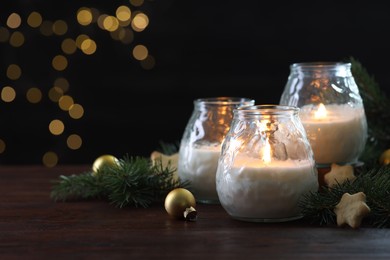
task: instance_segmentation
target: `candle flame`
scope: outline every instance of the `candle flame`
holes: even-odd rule
[[[315,111],[314,116],[315,119],[322,119],[326,117],[327,115],[327,111],[325,107],[321,102],[320,104],[317,111]]]
[[[267,136],[265,147],[263,149],[263,155],[262,159],[265,164],[267,164],[271,162],[271,148],[268,137]]]

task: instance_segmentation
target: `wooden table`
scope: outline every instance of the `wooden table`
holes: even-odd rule
[[[50,199],[51,181],[57,179],[59,175],[77,173],[87,170],[90,166],[59,166],[55,168],[46,168],[42,166],[1,166],[0,171],[0,259],[186,259],[289,259],[293,258],[306,259],[390,259],[390,230],[365,227],[357,229],[311,225],[302,220],[283,223],[251,223],[234,220],[218,205],[197,205],[198,217],[197,222],[188,222],[171,218],[166,212],[163,205],[156,204],[148,208],[131,208],[119,209],[104,201],[54,202]]]

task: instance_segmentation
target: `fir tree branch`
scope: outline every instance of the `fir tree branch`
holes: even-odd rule
[[[115,206],[121,208],[128,206],[143,207],[148,207],[152,202],[163,199],[172,189],[180,187],[187,187],[189,183],[184,183],[174,179],[173,173],[175,170],[171,166],[165,167],[158,163],[153,166],[150,159],[139,157],[126,157],[119,160],[119,166],[107,166],[103,167],[94,175],[90,172],[77,175],[66,176],[62,176],[56,181],[51,193],[51,198],[57,201],[59,200],[64,201],[97,198],[103,198],[107,199]]]
[[[87,172],[76,175],[76,174],[69,176],[61,175],[58,180],[54,181],[54,185],[50,194],[51,198],[55,201],[64,201],[84,199],[90,199],[97,198],[104,195],[104,188],[101,182],[101,179],[92,175],[91,172]]]
[[[343,194],[346,193],[354,194],[360,191],[366,193],[366,204],[370,207],[371,211],[366,221],[374,227],[384,228],[385,227],[390,227],[390,165],[371,169],[366,172],[359,174],[354,181],[347,181],[341,184],[338,184],[332,188],[322,187],[320,191],[306,194],[300,202],[299,205],[305,218],[311,221],[311,223],[316,223],[323,225],[334,224],[336,220],[335,212],[333,212],[334,208],[339,202]]]

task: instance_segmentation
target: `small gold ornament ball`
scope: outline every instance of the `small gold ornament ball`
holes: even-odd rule
[[[176,188],[169,192],[165,199],[165,208],[169,215],[179,218],[184,218],[184,212],[185,212],[187,208],[194,207],[196,206],[196,202],[195,198],[192,193],[188,190],[183,188]]]
[[[382,165],[386,165],[390,164],[390,149],[388,149],[384,151],[381,155],[379,161]]]
[[[109,154],[105,154],[98,157],[94,162],[92,168],[94,176],[102,166],[111,166],[118,165],[118,159],[114,156]]]

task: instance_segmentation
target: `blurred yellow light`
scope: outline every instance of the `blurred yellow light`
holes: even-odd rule
[[[9,30],[7,28],[3,27],[0,26],[0,42],[5,42],[9,40]]]
[[[51,121],[49,125],[49,131],[54,135],[59,135],[63,133],[64,129],[64,124],[61,120],[57,119],[55,119]]]
[[[148,55],[148,49],[143,45],[139,45],[135,46],[133,50],[133,54],[134,58],[138,60],[142,60],[146,59],[146,58]]]
[[[28,25],[34,28],[36,28],[40,26],[42,22],[42,17],[39,13],[34,11],[35,12],[30,13],[30,15],[28,17],[27,21]]]
[[[75,134],[71,134],[67,139],[67,145],[70,149],[75,150],[79,149],[82,145],[82,139],[79,135]]]
[[[116,11],[116,16],[118,19],[118,20],[123,22],[126,21],[130,20],[131,16],[131,11],[129,7],[122,5],[123,6],[119,6]]]
[[[74,104],[74,101],[72,97],[68,95],[62,95],[64,96],[60,97],[59,101],[57,102],[59,102],[59,106],[62,110],[67,111],[71,108],[70,107]]]
[[[56,87],[60,87],[58,88],[62,89],[61,95],[62,97],[62,94],[67,92],[69,89],[69,83],[67,79],[60,77],[55,80],[54,85]]]
[[[8,66],[6,73],[7,77],[12,80],[16,80],[19,79],[22,73],[21,69],[18,65],[14,64],[12,64]]]
[[[149,23],[149,19],[147,15],[143,13],[140,13],[136,14],[132,21],[132,26],[133,30],[138,32],[142,31],[147,27]]]
[[[97,20],[97,23],[100,29],[105,30],[104,25],[104,21],[108,15],[104,14],[103,14],[99,16]]]
[[[119,21],[119,25],[122,27],[126,27],[130,25],[131,23],[131,19],[124,21],[117,20]]]
[[[49,90],[49,91],[48,95],[50,100],[54,102],[58,102],[61,97],[62,97],[64,92],[60,87],[55,86],[53,87]]]
[[[43,165],[45,165],[47,167],[53,167],[57,165],[58,163],[58,158],[57,154],[51,151],[44,153],[42,160]]]
[[[19,14],[15,13],[11,13],[8,17],[7,21],[6,23],[9,28],[14,29],[18,28],[21,24],[21,18]]]
[[[64,40],[63,39],[61,46],[62,51],[65,53],[69,55],[75,53],[75,52],[77,49],[76,42],[72,39],[68,38]]]
[[[68,65],[68,62],[66,57],[62,55],[57,55],[53,58],[52,63],[52,65],[54,69],[58,71],[62,71],[66,69]]]
[[[3,154],[6,148],[6,144],[1,138],[0,140],[0,155],[2,152]]]
[[[68,28],[68,26],[66,22],[62,20],[56,20],[58,21],[54,22],[53,27],[53,32],[57,35],[63,35],[67,32]]]
[[[144,0],[129,0],[129,1],[132,5],[137,7],[142,5],[144,2]]]
[[[71,118],[75,119],[79,119],[83,116],[84,112],[84,108],[79,104],[74,104],[70,106],[69,110],[69,114]]]
[[[53,23],[50,21],[43,21],[40,27],[40,31],[42,35],[46,36],[50,36],[53,35]]]
[[[83,7],[79,9],[77,13],[77,21],[78,21],[80,25],[86,26],[90,24],[92,22],[93,16],[90,8]]]
[[[145,69],[145,70],[149,70],[153,68],[154,68],[155,64],[155,59],[151,55],[147,55],[149,56],[145,59],[141,61],[141,67]]]
[[[113,16],[107,16],[103,21],[103,25],[104,29],[111,32],[117,30],[119,26],[119,22],[117,18]]]
[[[38,103],[40,102],[42,98],[42,94],[41,90],[35,87],[31,88],[27,91],[26,96],[27,100],[31,103]]]
[[[84,34],[79,35],[76,39],[76,45],[80,50],[81,48],[81,46],[83,42],[87,39],[89,39],[89,36]]]
[[[81,49],[85,54],[89,55],[94,54],[97,48],[95,41],[94,41],[90,39],[87,39],[83,41],[81,45]]]
[[[1,92],[1,99],[5,102],[11,102],[15,99],[16,95],[16,94],[15,90],[12,87],[8,86],[4,86]]]
[[[14,47],[19,47],[23,45],[25,40],[24,36],[21,32],[17,31],[16,31],[12,33],[9,40],[10,45]]]

